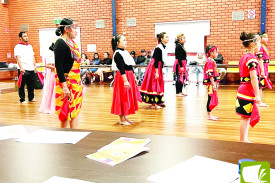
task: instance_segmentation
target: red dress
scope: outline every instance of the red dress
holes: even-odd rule
[[[265,75],[267,80],[266,80],[263,78],[260,79],[260,85],[259,83],[260,88],[265,88],[269,85],[265,82],[270,79],[268,77],[269,61],[270,63],[269,57],[269,53],[268,48],[264,45],[262,45],[259,51],[260,54],[256,54],[260,57],[258,58],[262,58],[263,62],[264,72]]]
[[[250,118],[253,114],[251,113],[256,113],[253,115],[257,117],[255,118],[259,118],[259,114],[258,114],[256,105],[254,105],[255,101],[255,92],[252,86],[250,76],[250,71],[255,70],[257,71],[257,75],[259,80],[259,68],[257,59],[255,55],[251,53],[246,53],[241,59],[239,63],[240,77],[241,86],[238,88],[236,104],[236,113],[244,117]],[[250,120],[253,121],[253,119]],[[256,120],[259,121],[259,119]]]
[[[156,59],[152,58],[148,65],[146,70],[144,76],[143,82],[140,89],[141,97],[143,102],[151,104],[159,104],[157,105],[164,103],[164,84],[162,68],[162,64],[159,60],[158,69],[159,78],[155,80],[155,73],[156,75],[155,68],[155,60]]]

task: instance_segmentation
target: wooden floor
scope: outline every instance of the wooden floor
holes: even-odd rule
[[[84,91],[83,108],[80,114],[80,123],[79,128],[83,129],[137,133],[154,134],[174,136],[179,136],[221,140],[235,141],[239,141],[239,125],[240,117],[235,114],[235,102],[237,86],[221,86],[218,92],[219,100],[219,104],[218,109],[213,111],[213,114],[219,117],[220,121],[211,121],[207,120],[206,106],[207,94],[203,85],[196,87],[194,83],[191,83],[188,88],[188,96],[184,97],[175,97],[175,88],[171,81],[165,84],[165,90],[166,108],[158,110],[148,109],[148,105],[143,103],[139,105],[140,109],[135,115],[130,115],[128,118],[137,122],[131,126],[122,126],[118,124],[118,116],[110,114],[111,103],[112,99],[112,88],[109,87],[108,83],[104,84],[100,84],[84,85]],[[0,81],[0,89],[2,89],[2,94],[0,94],[0,123],[9,124],[21,124],[41,126],[59,127],[59,122],[57,116],[53,115],[39,113],[38,110],[41,103],[20,104],[18,95],[14,88],[14,82],[6,82]],[[265,90],[264,93],[263,101],[271,106],[269,108],[260,108],[261,122],[249,131],[249,140],[255,143],[275,144],[275,118],[274,114],[275,108],[275,95],[274,90]],[[35,98],[41,101],[42,95],[42,90],[35,90]]]

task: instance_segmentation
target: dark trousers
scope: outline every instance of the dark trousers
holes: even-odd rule
[[[184,84],[180,81],[180,77],[178,67],[176,67],[176,85],[175,83],[176,89],[176,94],[182,93],[183,85]]]
[[[24,102],[25,100],[25,84],[27,85],[28,95],[28,100],[31,101],[33,100],[34,96],[34,86],[35,82],[34,71],[25,71],[25,72],[22,76],[21,88],[20,86],[19,91],[20,102]],[[20,70],[18,70],[18,77],[19,79],[20,71]]]
[[[210,108],[209,107],[211,99],[211,97],[208,93],[208,99],[206,109],[207,107],[207,112],[211,112]]]

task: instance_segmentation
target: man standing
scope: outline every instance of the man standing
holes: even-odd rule
[[[34,75],[37,70],[36,71],[36,66],[33,48],[29,43],[28,45],[28,35],[24,32],[20,32],[19,35],[19,43],[15,46],[14,51],[14,55],[17,61],[18,67],[18,76],[19,78],[21,72],[22,74],[22,79],[21,86],[19,89],[19,93],[20,101],[22,104],[27,103],[25,100],[25,84],[27,84],[28,94],[28,98],[29,102],[37,102],[37,101],[34,97],[34,89],[35,79]]]

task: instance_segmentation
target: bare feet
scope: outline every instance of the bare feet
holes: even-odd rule
[[[262,107],[268,107],[270,106],[264,103],[261,103],[257,106]]]
[[[125,117],[124,116],[125,121],[129,122],[131,124],[135,122],[133,121],[131,121]]]
[[[208,116],[208,120],[210,120],[217,121],[218,119],[219,118],[212,115],[210,116]]]
[[[119,124],[122,125],[128,126],[132,124],[131,123],[127,121],[120,121]]]

